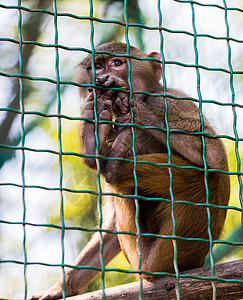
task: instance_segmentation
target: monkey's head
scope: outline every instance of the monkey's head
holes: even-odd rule
[[[131,45],[129,53],[132,57],[127,57],[127,45],[120,42],[111,42],[99,46],[95,50],[95,58],[94,60],[95,78],[108,74],[120,79],[128,84],[128,58],[131,65],[131,81],[133,90],[139,91],[156,92],[162,89],[159,83],[160,78],[161,80],[162,70],[161,63],[155,60],[150,60],[152,58],[161,60],[161,54],[154,52],[147,54],[132,46]],[[92,58],[92,54],[89,54],[77,67],[75,72],[74,79],[77,82],[81,84],[92,84],[93,78]],[[80,93],[81,97],[86,98],[88,94],[88,87],[80,87]],[[104,51],[112,53],[112,54],[103,53]]]

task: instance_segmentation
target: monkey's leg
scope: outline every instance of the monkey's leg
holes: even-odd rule
[[[128,232],[125,234],[119,234],[118,238],[120,243],[121,248],[124,254],[131,265],[131,266],[134,271],[139,270],[139,251],[137,241],[137,234],[138,230],[136,224],[136,208],[134,199],[130,198],[120,198],[116,197],[116,203],[117,227],[118,231]],[[170,239],[163,239],[140,236],[141,266],[142,271],[154,272],[158,271],[173,272],[173,246]],[[139,224],[140,232],[145,233],[167,235],[172,236],[172,229],[170,225],[165,232],[155,232],[150,228],[144,228],[143,224],[147,221],[140,218],[142,217],[140,215]],[[167,208],[165,216],[161,221],[165,222],[171,223],[170,213]],[[150,211],[150,217],[156,224],[156,217],[152,209]],[[139,215],[143,213],[139,204]],[[147,278],[152,277],[142,274],[143,278]],[[127,188],[126,192],[132,195],[132,191],[129,193]]]
[[[136,216],[136,211],[134,199],[129,198],[125,199],[116,197],[115,201],[116,211],[117,231],[126,231],[132,234],[119,234],[118,237],[121,248],[123,252],[130,264],[133,270],[138,270],[139,259],[137,245],[137,237]],[[119,191],[122,193],[133,194],[132,189],[126,189],[126,191]]]
[[[66,287],[66,296],[71,296],[83,293],[87,287],[88,283],[100,272],[88,267],[90,266],[101,268],[100,259],[100,232],[95,233],[90,241],[75,260],[73,263],[74,266],[88,266],[85,268],[69,268],[65,271]],[[120,247],[118,239],[116,234],[113,234],[104,232],[102,233],[103,245],[103,261],[105,265],[114,257],[120,252]],[[32,300],[38,300],[36,299],[47,300],[58,299],[62,298],[62,293],[63,281],[61,278],[54,286],[49,289],[31,297]],[[109,230],[113,231],[116,229],[115,211],[108,221],[101,228]]]
[[[141,232],[161,235],[161,237],[145,236],[141,236],[142,270],[152,272],[174,272],[174,249],[172,239],[167,237],[173,235],[172,213],[175,220],[175,233],[177,237],[198,239],[200,240],[186,240],[176,239],[177,249],[177,263],[180,271],[202,266],[205,258],[209,250],[209,243],[200,239],[209,239],[208,234],[208,220],[206,206],[196,205],[197,204],[206,203],[206,196],[203,170],[199,170],[187,168],[182,168],[179,166],[184,166],[188,167],[189,162],[173,154],[172,157],[172,163],[180,167],[171,167],[173,179],[172,180],[172,188],[174,200],[184,200],[189,201],[193,204],[181,203],[174,203],[174,210],[172,212],[170,200],[170,178],[168,170],[168,154],[152,154],[137,156],[137,162],[136,171],[138,182],[139,195],[150,197],[158,197],[163,199],[155,201],[158,205],[149,207],[149,199],[145,208],[150,211],[140,211],[140,217],[139,221]],[[121,198],[116,201],[117,226],[121,230],[136,233],[137,231],[135,224],[136,213],[134,203],[132,198]],[[222,173],[208,173],[209,201],[210,203],[218,205],[221,201],[227,201],[228,195],[220,192],[228,177]],[[137,270],[138,262],[138,253],[135,236],[125,234],[119,236],[120,246],[125,253],[133,269]],[[131,189],[135,185],[133,177],[133,163],[124,163],[119,175],[119,180],[114,184],[122,191],[131,191],[127,194],[132,194]],[[225,219],[225,210],[214,208],[210,208],[211,216],[211,221],[210,228],[213,239],[218,239]],[[149,161],[155,163],[162,163],[165,165],[160,165],[144,163],[139,163],[139,161]],[[150,276],[144,275],[145,279]]]
[[[114,127],[116,132],[114,141],[113,141],[111,146],[109,150],[109,157],[116,158],[123,158],[127,156],[129,150],[132,146],[132,138],[131,129],[129,126],[115,125]],[[117,123],[126,124],[131,122],[131,114],[129,111],[128,98],[125,93],[119,92],[117,95],[116,99],[113,104],[113,110],[116,114],[118,116],[115,121]],[[113,159],[107,161],[106,165],[105,174],[106,181],[110,183],[116,181],[117,171],[122,163],[122,161]]]
[[[119,172],[116,171],[119,170],[121,165],[122,165],[123,161],[118,158],[122,158],[126,157],[128,152],[131,147],[132,136],[131,135],[131,129],[129,128],[124,128],[119,131],[118,132],[117,136],[115,139],[109,152],[109,157],[114,158],[107,161],[105,169],[105,178],[107,182],[111,184],[114,182],[116,182],[119,177]]]
[[[193,204],[179,204],[175,202],[173,212],[170,204],[166,204],[161,202],[157,209],[158,209],[157,219],[160,219],[161,224],[158,233],[161,237],[159,237],[148,239],[144,237],[142,240],[141,245],[142,252],[146,254],[142,258],[142,268],[144,271],[155,272],[167,272],[174,273],[176,264],[180,272],[183,271],[194,268],[202,267],[206,256],[209,251],[209,242],[202,240],[209,240],[208,229],[207,225],[208,219],[206,207],[191,205]],[[211,221],[210,231],[214,239],[218,239],[220,233],[222,229],[224,218],[218,218],[219,223],[215,226]],[[197,193],[197,197],[201,198],[200,203],[205,196],[203,182]],[[188,190],[183,199],[188,199],[189,201],[193,201],[190,194],[192,190]],[[219,212],[213,212],[210,210],[212,219],[219,216]],[[145,274],[143,278],[151,278],[157,275]],[[172,217],[173,215],[175,222],[173,228]],[[174,234],[177,238],[173,239]],[[175,234],[172,233],[175,229]],[[175,200],[179,200],[177,197]]]

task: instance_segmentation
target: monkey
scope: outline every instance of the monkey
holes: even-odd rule
[[[80,95],[85,101],[82,111],[83,120],[80,132],[80,139],[85,164],[92,169],[96,169],[98,165],[106,183],[105,190],[109,192],[105,203],[103,231],[95,233],[91,240],[81,252],[73,264],[81,268],[70,268],[65,271],[66,297],[84,293],[89,282],[98,274],[98,270],[82,268],[88,266],[101,267],[99,255],[101,234],[103,241],[103,261],[105,265],[122,250],[133,270],[140,272],[143,279],[152,280],[162,272],[175,273],[173,240],[176,241],[177,258],[176,263],[179,271],[202,267],[209,250],[209,234],[214,242],[220,237],[226,216],[226,209],[220,207],[228,205],[230,189],[227,157],[224,145],[205,116],[200,114],[198,106],[183,92],[169,88],[165,89],[161,83],[162,67],[161,55],[156,52],[147,54],[132,46],[128,54],[126,44],[119,42],[111,42],[96,47],[94,63],[90,53],[77,67],[74,78],[79,84]],[[61,278],[52,288],[32,297],[32,299],[62,299],[63,280]],[[140,245],[141,259],[138,252],[137,245],[138,231],[136,221],[136,211],[139,210]],[[210,233],[208,227],[210,221]]]

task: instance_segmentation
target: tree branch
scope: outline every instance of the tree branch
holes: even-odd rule
[[[241,260],[215,265],[215,277],[220,278],[214,280],[217,293],[217,299],[239,299],[243,297],[243,259]],[[211,277],[211,267],[204,267],[180,273],[180,275],[195,276],[204,277],[204,279],[200,278],[194,278],[180,277],[180,283],[179,287],[180,295],[180,299],[211,299],[213,294],[211,280],[205,279],[205,277]],[[143,282],[143,299],[176,299],[175,286],[176,282],[176,278],[167,276],[150,282],[145,280]],[[127,300],[132,299],[138,299],[140,287],[139,282],[136,282],[128,284],[105,289],[105,299],[125,299]],[[97,291],[77,296],[66,298],[69,300],[73,300],[102,299],[102,290]],[[223,281],[219,279],[229,279],[229,281]]]
[[[22,25],[23,36],[24,40],[31,41],[36,41],[40,35],[41,29],[41,25],[45,16],[45,13],[31,13],[28,20]],[[1,127],[0,144],[9,144],[9,133],[12,125],[17,115],[16,113],[11,111],[7,111],[5,118],[2,120],[0,125]],[[20,88],[19,79],[15,78],[12,82],[13,82],[11,99],[8,105],[8,108],[18,109],[19,107]],[[27,66],[32,53],[35,46],[31,43],[30,45],[23,47],[22,57],[23,59],[23,74],[27,74]],[[13,150],[0,149],[0,169],[6,160],[11,158],[13,154]],[[35,8],[46,8],[50,4],[50,0],[38,0],[35,4]],[[31,91],[30,88],[25,86],[24,93],[24,99],[28,96]],[[19,70],[19,62],[18,60],[12,70]]]

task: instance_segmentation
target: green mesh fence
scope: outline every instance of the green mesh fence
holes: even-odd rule
[[[0,47],[7,44],[18,46],[18,62],[14,68],[0,67],[0,78],[18,80],[9,89],[13,88],[13,99],[5,105],[1,103],[0,111],[3,115],[1,122],[0,144],[1,156],[1,169],[17,155],[21,162],[20,171],[20,182],[5,181],[6,175],[1,178],[0,186],[3,190],[0,200],[1,205],[8,201],[8,194],[11,188],[16,188],[22,192],[21,198],[22,202],[21,208],[16,203],[16,208],[21,209],[22,218],[14,221],[4,213],[0,213],[0,225],[10,225],[22,226],[22,251],[12,258],[3,252],[0,262],[0,273],[7,264],[11,270],[12,266],[19,265],[23,266],[23,271],[17,278],[25,283],[16,293],[16,297],[27,299],[33,291],[29,283],[28,271],[32,266],[55,267],[62,268],[62,272],[65,279],[64,267],[74,267],[66,261],[66,253],[68,245],[65,241],[67,232],[109,232],[115,234],[124,234],[124,232],[111,231],[103,229],[102,198],[107,195],[102,191],[100,157],[98,151],[99,146],[98,131],[99,122],[96,109],[95,114],[96,161],[97,165],[96,178],[97,189],[78,189],[66,188],[64,180],[64,163],[65,157],[84,158],[84,154],[77,151],[64,151],[63,132],[63,121],[77,122],[85,118],[68,115],[63,107],[62,100],[67,88],[80,86],[71,80],[71,70],[66,78],[61,75],[61,68],[60,51],[66,51],[72,55],[92,53],[92,67],[94,71],[96,24],[113,25],[119,27],[127,46],[127,56],[132,58],[130,51],[131,42],[130,31],[136,30],[136,42],[142,50],[146,45],[143,40],[143,33],[157,31],[158,35],[163,71],[162,80],[164,91],[158,95],[172,97],[166,93],[167,83],[166,71],[168,66],[173,65],[183,68],[192,68],[196,73],[196,97],[173,97],[180,99],[186,99],[196,102],[199,106],[201,125],[201,131],[192,133],[201,137],[203,148],[202,152],[204,177],[206,194],[205,203],[197,204],[185,200],[175,201],[172,187],[173,179],[171,167],[184,167],[171,164],[170,133],[174,131],[188,133],[182,130],[169,128],[168,115],[168,106],[165,99],[165,120],[166,128],[150,127],[166,131],[166,145],[168,153],[168,169],[170,177],[170,199],[152,198],[154,200],[171,202],[171,218],[173,225],[173,231],[171,236],[160,236],[141,232],[139,224],[139,199],[149,199],[138,195],[138,184],[136,170],[138,163],[135,148],[135,141],[136,137],[134,127],[139,125],[133,124],[131,128],[132,136],[132,150],[134,166],[133,171],[135,183],[134,195],[114,195],[116,196],[135,199],[136,211],[136,224],[137,232],[125,232],[137,237],[137,248],[139,259],[139,265],[136,271],[105,266],[103,258],[103,239],[100,233],[100,256],[101,268],[89,266],[75,267],[74,268],[99,270],[101,274],[100,281],[101,289],[105,300],[105,276],[110,272],[118,272],[128,274],[139,274],[139,299],[143,299],[143,286],[142,273],[152,274],[141,270],[142,261],[140,245],[141,236],[151,236],[173,240],[175,275],[162,272],[155,274],[175,276],[176,280],[176,297],[180,300],[180,278],[191,277],[179,272],[177,261],[177,240],[190,240],[176,235],[176,221],[174,215],[174,208],[177,203],[188,203],[192,205],[204,205],[207,211],[208,223],[208,239],[189,238],[191,240],[209,242],[209,254],[205,264],[211,265],[211,277],[190,276],[202,280],[208,279],[212,280],[213,293],[211,298],[216,299],[217,292],[215,281],[243,282],[242,280],[232,278],[226,279],[215,277],[215,263],[224,257],[229,258],[233,249],[239,252],[235,259],[242,257],[239,250],[243,245],[243,235],[241,227],[237,227],[227,239],[213,240],[210,228],[210,207],[215,207],[237,213],[242,213],[242,178],[240,144],[243,140],[239,132],[240,122],[238,114],[243,108],[243,104],[236,101],[235,79],[237,75],[243,81],[242,60],[236,68],[233,63],[232,43],[243,46],[243,38],[231,35],[229,19],[229,13],[237,13],[242,27],[243,19],[243,10],[240,6],[232,7],[223,0],[216,3],[209,3],[193,1],[172,0],[167,2],[176,3],[189,7],[191,12],[191,31],[187,30],[170,29],[164,26],[164,11],[160,0],[156,1],[158,18],[156,26],[147,25],[145,19],[141,14],[140,7],[145,3],[134,1],[69,1],[70,5],[78,6],[86,5],[90,12],[86,15],[81,15],[60,11],[57,7],[66,1],[23,1],[19,0],[16,2],[0,1],[0,12],[11,11],[17,13],[16,32],[16,37],[0,36]],[[226,207],[220,207],[209,203],[209,192],[207,180],[208,173],[215,170],[208,170],[205,154],[205,139],[207,135],[233,142],[236,165],[234,170],[230,169],[229,174],[236,177],[238,189],[237,194],[238,206],[234,203]],[[30,259],[28,253],[28,229],[38,227],[60,231],[61,251],[61,263],[49,263]],[[98,228],[93,228],[72,224],[66,221],[64,196],[65,192],[77,193],[81,195],[94,195],[98,204]],[[26,185],[26,156],[29,152],[54,156],[58,157],[58,167],[59,181],[57,187],[47,187],[43,185]],[[59,215],[59,222],[31,222],[27,216],[28,213],[26,195],[30,189],[59,193],[60,210]],[[228,107],[232,109],[232,122],[233,134],[215,136],[204,132],[203,105],[210,103],[222,107]],[[201,71],[216,72],[227,75],[230,88],[231,100],[224,102],[213,100],[205,99],[202,92],[201,77]],[[89,31],[90,47],[86,49],[83,45],[72,47],[62,44],[59,25],[59,20],[64,17],[69,21],[89,22]],[[193,63],[185,63],[166,59],[165,50],[165,33],[178,34],[185,38],[190,37],[193,41]],[[223,42],[227,44],[227,64],[223,67],[211,67],[201,64],[199,46],[200,38],[207,38],[216,42]],[[26,139],[35,128],[41,125],[44,119],[56,120],[57,149],[40,148],[26,145]],[[198,33],[195,11],[199,7],[215,9],[215,13],[224,14],[224,36],[218,36],[205,33]],[[54,58],[55,78],[39,76],[33,76],[29,74],[27,65],[31,63],[28,59],[36,49],[54,49]],[[41,110],[26,109],[26,102],[31,90],[30,86],[33,82],[49,84],[55,88],[55,92],[52,91],[48,103],[44,103]],[[123,10],[121,19],[115,17],[111,19],[97,17],[94,7],[105,3],[108,7],[118,3]],[[51,19],[45,23],[52,24],[54,36],[52,44],[43,42],[39,38],[41,30],[48,30],[43,24],[45,16]],[[13,119],[19,115],[20,119],[18,124],[19,134],[11,135],[10,128],[13,123]],[[129,101],[135,92],[131,82],[131,66],[128,59]],[[111,33],[99,40],[100,43],[114,39],[115,35]],[[3,290],[0,294],[1,299],[15,298]],[[1,228],[0,233],[0,243],[4,245],[2,235],[6,234]],[[67,297],[65,283],[63,283],[63,298]],[[95,92],[95,105],[97,105],[97,96]],[[26,122],[27,117],[32,117],[31,121]],[[190,165],[190,169],[201,169]],[[3,51],[3,59],[8,53]],[[213,249],[213,245],[218,245],[218,249]],[[92,87],[96,79],[94,74]],[[242,90],[237,92],[242,96]],[[118,39],[122,36],[117,33]],[[15,295],[14,289],[11,294]],[[55,112],[53,108],[56,103]],[[131,123],[133,123],[133,113]]]

